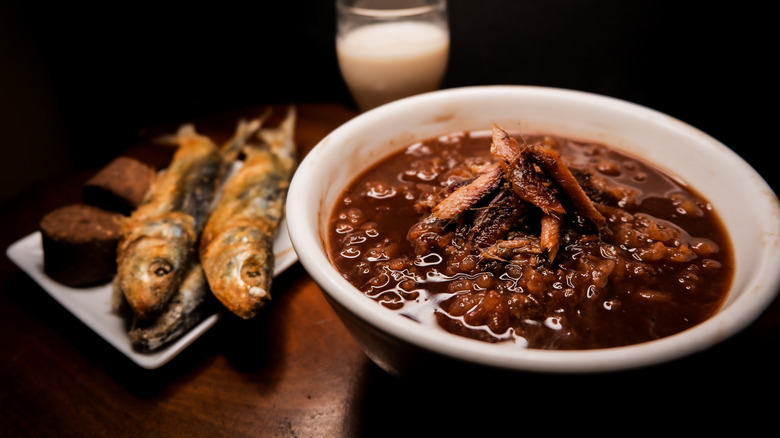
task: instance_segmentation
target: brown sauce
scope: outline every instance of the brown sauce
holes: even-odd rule
[[[542,210],[505,192],[507,209],[488,225],[480,224],[480,215],[500,201],[495,190],[454,218],[431,225],[425,223],[435,206],[459,187],[470,183],[498,158],[491,153],[491,132],[458,132],[413,144],[366,171],[345,190],[331,216],[328,241],[331,259],[343,276],[366,295],[411,319],[462,336],[489,342],[514,343],[522,348],[555,349],[587,349],[623,346],[669,336],[695,326],[713,315],[725,299],[733,274],[732,250],[728,236],[711,205],[694,190],[639,159],[622,154],[606,145],[538,133],[511,134],[520,144],[535,145],[555,151],[606,221],[601,227],[590,224],[565,204],[567,213],[560,217],[557,250],[543,248]],[[484,242],[474,238],[476,228],[486,229],[499,236]]]

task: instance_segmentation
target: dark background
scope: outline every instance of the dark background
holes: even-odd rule
[[[50,5],[16,0],[0,0],[0,178],[2,203],[20,193],[24,187],[71,170],[98,168],[126,148],[144,127],[177,122],[233,108],[268,103],[339,100],[352,104],[338,71],[334,48],[335,14],[331,0],[212,2],[203,4],[164,2],[79,6],[66,1]],[[490,84],[528,84],[576,89],[624,99],[659,110],[695,126],[731,147],[759,171],[777,193],[774,158],[776,117],[775,68],[777,45],[771,33],[774,19],[768,7],[751,2],[725,3],[721,8],[713,2],[582,0],[449,0],[452,50],[444,87]]]

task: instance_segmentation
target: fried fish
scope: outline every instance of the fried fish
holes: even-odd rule
[[[192,124],[181,127],[176,137],[178,147],[170,164],[157,179],[144,201],[122,225],[122,234],[117,253],[117,275],[115,286],[123,294],[136,316],[143,319],[157,316],[176,292],[197,255],[197,241],[217,190],[227,167],[220,150],[210,138],[196,133]]]
[[[239,169],[226,181],[219,198],[203,230],[199,250],[200,260],[212,292],[227,309],[245,319],[253,318],[271,297],[270,290],[274,269],[273,242],[284,213],[284,204],[291,177],[297,164],[297,154],[294,139],[296,116],[295,107],[290,107],[284,119],[277,128],[259,128],[253,141],[247,143],[242,152],[245,157]]]

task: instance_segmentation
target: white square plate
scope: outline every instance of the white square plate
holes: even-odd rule
[[[112,294],[110,282],[103,285],[87,288],[73,288],[65,286],[53,280],[43,270],[43,252],[40,232],[35,232],[9,246],[7,256],[58,302],[109,343],[141,367],[154,370],[166,363],[182,351],[196,339],[212,327],[226,311],[224,310],[208,317],[184,335],[164,348],[150,353],[140,353],[133,350],[122,317],[113,312],[111,298]],[[274,243],[275,263],[274,277],[299,260],[289,240],[286,221],[282,221]]]

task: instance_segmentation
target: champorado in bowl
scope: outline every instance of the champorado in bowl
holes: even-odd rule
[[[292,180],[287,201],[287,218],[291,241],[305,270],[311,275],[347,329],[372,361],[391,374],[402,376],[450,363],[524,372],[589,373],[632,369],[671,361],[706,349],[734,335],[755,321],[776,297],[780,283],[780,210],[777,197],[760,175],[728,147],[694,127],[655,110],[618,99],[572,90],[527,86],[478,86],[442,90],[395,101],[357,116],[330,133],[302,161]]]

